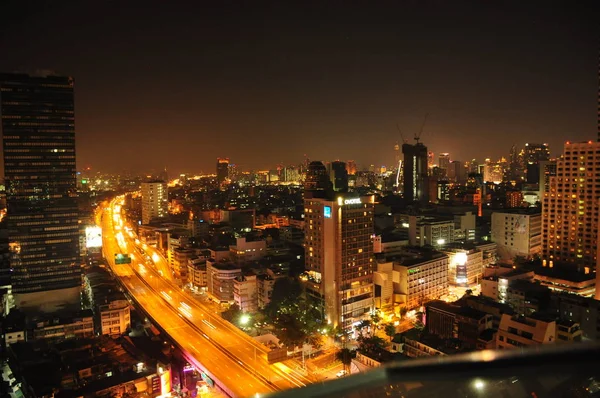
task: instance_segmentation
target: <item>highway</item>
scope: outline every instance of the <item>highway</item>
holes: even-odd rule
[[[182,290],[173,280],[166,260],[153,248],[145,247],[128,228],[120,213],[120,199],[115,199],[106,207],[102,209],[103,249],[110,266],[117,277],[121,280],[131,296],[143,309],[190,357],[195,365],[205,371],[229,395],[239,397],[252,396],[303,386],[311,382],[282,364],[268,365],[265,354],[269,349],[248,336]],[[131,264],[115,264],[116,253],[129,253],[133,260]]]

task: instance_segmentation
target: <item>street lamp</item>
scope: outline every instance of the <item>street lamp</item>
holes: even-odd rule
[[[250,317],[248,314],[242,314],[239,321],[241,325],[247,325],[250,321],[251,318]]]

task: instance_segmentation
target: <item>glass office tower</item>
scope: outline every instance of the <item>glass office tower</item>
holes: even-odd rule
[[[76,199],[75,135],[73,81],[70,77],[0,74],[0,110],[2,133],[4,167],[8,213],[7,218],[12,274],[12,287],[17,307],[51,311],[66,306],[76,306],[80,301],[79,294],[81,283],[79,249],[78,209]]]

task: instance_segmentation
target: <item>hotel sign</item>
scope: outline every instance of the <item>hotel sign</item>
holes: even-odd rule
[[[356,204],[360,204],[362,203],[360,198],[354,198],[350,199],[345,199],[344,201],[344,205]]]

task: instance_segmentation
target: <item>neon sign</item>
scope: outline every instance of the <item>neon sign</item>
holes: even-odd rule
[[[360,204],[362,203],[360,198],[355,198],[351,199],[345,199],[344,202],[345,205],[354,204]]]

